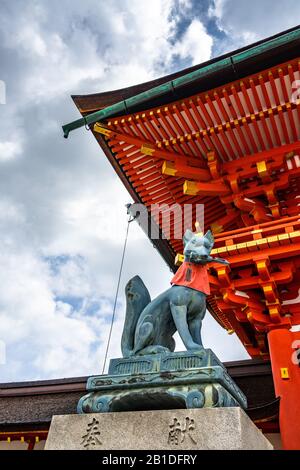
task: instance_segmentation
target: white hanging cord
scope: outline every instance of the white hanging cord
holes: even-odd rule
[[[125,238],[122,255],[119,273],[117,286],[116,291],[114,302],[113,310],[110,328],[107,344],[102,371],[102,376],[104,373],[105,367],[106,365],[109,348],[111,339],[112,332],[115,316],[117,301],[119,292],[120,282],[122,274],[123,267],[126,249],[129,231],[129,227],[131,222],[137,218],[139,214],[138,213],[134,216],[129,215],[129,220],[128,218],[126,233]],[[129,204],[125,207],[127,207],[127,211],[130,215],[129,209],[131,205]]]

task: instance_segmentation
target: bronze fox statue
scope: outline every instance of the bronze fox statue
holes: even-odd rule
[[[209,292],[209,285],[206,264],[212,262],[228,264],[226,260],[211,257],[210,253],[214,244],[214,239],[210,230],[204,235],[195,234],[188,229],[183,237],[184,247],[184,262],[171,281],[172,286],[153,300],[151,300],[148,290],[139,276],[133,277],[127,284],[125,289],[127,302],[125,320],[121,343],[122,353],[124,357],[159,353],[164,352],[173,352],[175,348],[174,333],[178,332],[187,350],[199,350],[203,349],[201,334],[202,321],[206,312],[206,296]]]

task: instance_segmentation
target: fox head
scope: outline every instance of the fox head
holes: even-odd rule
[[[194,233],[190,230],[187,230],[184,235],[183,239],[184,245],[184,252],[185,260],[198,264],[206,264],[211,259],[210,254],[214,244],[214,238],[212,233],[209,229],[205,235]]]

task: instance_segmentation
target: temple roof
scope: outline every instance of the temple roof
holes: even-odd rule
[[[192,225],[196,222],[195,207],[204,205],[204,228],[214,231],[215,247],[213,253],[230,260],[230,269],[212,265],[210,272],[212,294],[208,299],[208,308],[219,323],[230,332],[235,331],[252,357],[268,354],[265,333],[275,324],[289,327],[300,322],[300,308],[297,300],[300,272],[299,190],[300,178],[300,105],[297,85],[300,79],[299,47],[300,43],[300,26],[199,65],[153,81],[116,91],[72,97],[83,118],[63,127],[66,137],[71,130],[87,124],[135,202],[143,203],[162,231],[161,237],[151,240],[172,269],[176,270],[175,255],[183,252],[182,241],[175,233],[176,227],[183,228],[184,220],[172,208],[176,204],[181,207],[191,205]],[[170,233],[164,233],[164,218],[169,216],[171,221]]]
[[[127,113],[116,119],[112,117],[104,122],[111,133],[112,139],[92,129],[94,135],[136,203],[143,202],[148,206],[152,203],[205,203],[205,221],[207,228],[224,216],[224,207],[219,198],[221,186],[216,186],[212,193],[193,195],[181,193],[187,170],[179,172],[174,169],[174,154],[183,163],[207,170],[207,154],[212,151],[230,172],[232,160],[248,161],[250,156],[260,155],[261,160],[268,158],[270,150],[286,145],[284,154],[299,149],[299,106],[290,102],[292,81],[299,79],[299,68],[298,59],[300,40],[300,28],[298,27],[204,63],[149,82],[115,91],[72,97],[81,114],[85,116],[146,91],[197,71],[205,71],[202,77],[176,90],[176,94],[180,94],[180,99],[174,100],[174,95],[166,93],[159,98],[150,99],[145,103],[135,106],[136,112]],[[181,242],[161,240],[158,247],[170,266],[174,270],[174,254],[181,249]],[[224,229],[238,228],[233,213]],[[226,60],[239,57],[238,65],[228,67]],[[147,155],[147,145],[158,149]],[[202,182],[212,179],[203,171]],[[293,159],[285,165],[295,165]],[[254,50],[258,51],[254,56],[249,53]],[[165,161],[164,175],[161,167]],[[184,175],[178,178],[170,174]],[[163,106],[171,101],[173,105]]]
[[[134,97],[143,92],[146,92],[159,86],[179,78],[183,78],[192,73],[198,71],[203,72],[196,81],[187,83],[181,90],[176,90],[177,98],[183,98],[197,92],[202,92],[235,80],[240,79],[252,73],[256,73],[263,69],[269,68],[291,59],[297,57],[299,53],[300,33],[300,27],[298,26],[220,56],[214,58],[205,62],[150,81],[116,90],[99,93],[83,95],[71,95],[77,107],[82,114],[86,115],[107,107],[126,99]],[[149,95],[146,105],[145,102],[140,106],[136,104],[136,108],[131,108],[130,111],[138,111],[142,109],[148,109],[157,105],[157,99]],[[175,95],[165,89],[165,93],[158,98],[159,104],[165,104],[176,99]],[[227,64],[231,62],[231,67]]]

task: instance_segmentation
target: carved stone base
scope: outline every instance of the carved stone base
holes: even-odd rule
[[[240,407],[236,408],[209,408],[185,410],[149,411],[122,412],[114,413],[53,416],[45,448],[47,450],[138,450],[169,450],[173,451],[213,449],[240,450],[271,450],[272,446]],[[101,454],[99,454],[99,463],[108,463],[101,460]],[[176,458],[169,462],[175,464]],[[103,457],[108,454],[104,452]]]
[[[152,410],[191,408],[222,407],[247,407],[247,399],[228,374],[224,367],[211,350],[205,350],[195,353],[185,352],[133,357],[129,359],[114,359],[110,362],[109,375],[90,377],[87,383],[87,389],[89,393],[81,398],[78,404],[78,413],[98,413],[116,411]]]
[[[110,361],[108,373],[110,375],[135,374],[141,374],[153,372],[174,371],[192,369],[213,366],[219,366],[224,367],[220,360],[217,357],[210,349],[203,349],[196,352],[187,352],[189,351],[170,353],[164,353],[140,356],[135,356],[128,358],[111,359]]]

